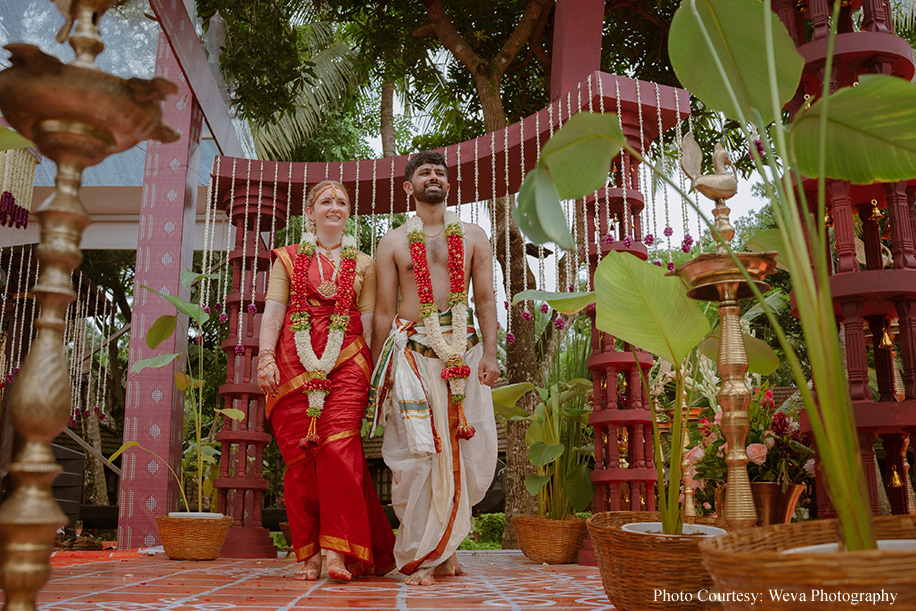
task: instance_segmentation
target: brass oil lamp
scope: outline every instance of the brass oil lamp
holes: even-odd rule
[[[100,16],[114,4],[114,0],[55,0],[66,22],[57,35],[58,42],[70,42],[76,58],[67,65],[30,44],[8,44],[11,67],[0,73],[0,111],[13,128],[36,144],[42,153],[57,163],[56,191],[33,211],[41,227],[37,251],[41,272],[32,290],[40,306],[36,336],[8,398],[11,421],[22,442],[8,469],[13,481],[13,491],[0,508],[0,575],[7,611],[33,611],[37,594],[50,576],[50,556],[56,531],[66,524],[66,517],[53,498],[50,486],[60,471],[49,444],[67,425],[71,402],[68,364],[63,342],[65,313],[76,296],[71,285],[71,275],[82,259],[79,247],[84,229],[91,222],[79,198],[82,170],[149,138],[171,143],[180,135],[161,123],[161,102],[178,87],[164,79],[125,79],[100,71],[94,60],[104,47],[98,27]]]
[[[727,244],[732,240],[735,231],[729,220],[729,210],[724,201],[737,193],[737,180],[724,166],[732,164],[724,150],[718,143],[713,158],[714,174],[701,175],[702,152],[689,131],[683,142],[682,166],[692,181],[692,187],[714,202],[715,227],[724,240],[719,242],[716,253],[702,253],[692,260],[678,266],[671,274],[679,276],[689,287],[688,296],[697,300],[718,302],[721,328],[717,364],[721,379],[718,401],[722,411],[722,429],[728,444],[726,463],[728,467],[728,483],[724,516],[731,530],[755,526],[757,519],[756,509],[751,492],[747,468],[746,439],[749,429],[748,406],[751,394],[745,380],[748,363],[739,317],[739,301],[753,296],[749,284],[727,251]],[[759,290],[765,293],[770,287],[762,280],[775,270],[777,252],[753,253],[734,253]]]

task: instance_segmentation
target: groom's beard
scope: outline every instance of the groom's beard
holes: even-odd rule
[[[439,190],[435,190],[431,192],[424,186],[423,190],[416,193],[415,197],[418,201],[429,204],[439,204],[446,200],[446,192],[444,188],[440,186]]]

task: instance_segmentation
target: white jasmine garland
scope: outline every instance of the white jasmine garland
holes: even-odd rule
[[[332,324],[330,328],[326,346],[320,359],[316,354],[312,345],[309,325],[295,332],[294,339],[299,359],[306,371],[311,372],[321,372],[326,375],[330,372],[339,357],[343,345],[345,329],[341,329],[336,325]],[[310,406],[321,408],[324,402],[324,391],[309,391]],[[312,246],[312,252],[316,252],[317,238],[313,232],[307,232],[303,234],[301,244]],[[342,238],[342,256],[346,249],[351,248],[355,250],[356,242],[354,237],[348,234]],[[316,405],[316,399],[320,395],[320,405]]]

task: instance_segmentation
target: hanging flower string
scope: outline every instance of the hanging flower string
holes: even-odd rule
[[[326,346],[320,358],[315,353],[311,340],[311,327],[307,299],[307,273],[317,248],[317,238],[315,233],[308,231],[303,233],[294,264],[290,302],[292,308],[291,321],[297,353],[307,375],[303,390],[307,394],[309,406],[306,414],[311,418],[306,438],[300,442],[300,447],[314,448],[318,446],[317,421],[321,416],[326,398],[332,389],[328,375],[338,360],[342,348],[345,332],[349,325],[351,309],[354,297],[353,289],[357,256],[356,241],[352,235],[343,235],[340,268],[338,273],[336,299]]]
[[[426,238],[422,220],[417,214],[407,221],[408,242],[420,306],[420,314],[434,352],[445,365],[440,377],[447,381],[452,400],[457,405],[459,422],[455,438],[468,440],[477,432],[467,421],[463,408],[466,384],[472,370],[464,363],[464,355],[467,349],[468,296],[464,279],[464,235],[458,215],[453,211],[446,210],[444,218],[448,256],[449,290],[449,303],[452,313],[452,325],[451,342],[445,339],[439,321],[439,312],[434,299],[426,252]]]

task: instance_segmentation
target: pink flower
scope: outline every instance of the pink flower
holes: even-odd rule
[[[228,315],[225,313],[220,313],[219,318],[218,318],[220,323],[226,323],[228,320]]]
[[[543,303],[540,307],[540,310],[543,314],[547,314],[549,311],[549,306],[547,303]]]
[[[711,510],[712,507],[710,503],[708,502],[704,502],[703,505],[702,505],[705,510]]]
[[[713,422],[706,417],[702,417],[698,423],[698,429],[703,435],[704,439],[710,435],[712,431]]]
[[[717,412],[714,417],[713,421],[715,425],[721,426],[722,416],[723,416],[723,412]]]
[[[515,337],[513,333],[509,332],[510,333],[506,333],[506,340],[507,344],[513,344],[515,341]]]
[[[721,445],[717,453],[718,456],[723,456],[727,455],[728,451],[728,443],[726,442]]]
[[[759,443],[749,444],[746,450],[748,458],[750,461],[758,465],[762,465],[766,460],[768,449],[764,444]]]
[[[675,264],[672,262],[668,262],[667,267],[669,271],[673,271],[675,268]]]
[[[553,323],[556,329],[561,330],[565,328],[566,323],[565,319],[561,318],[556,318]]]
[[[530,321],[532,317],[531,313],[527,311],[523,311],[521,314],[522,319],[526,321]]]
[[[691,465],[696,465],[701,462],[705,455],[705,450],[700,446],[696,446],[690,449],[685,457],[686,461]]]
[[[805,463],[804,468],[805,472],[813,476],[815,473],[815,458],[811,458]]]

